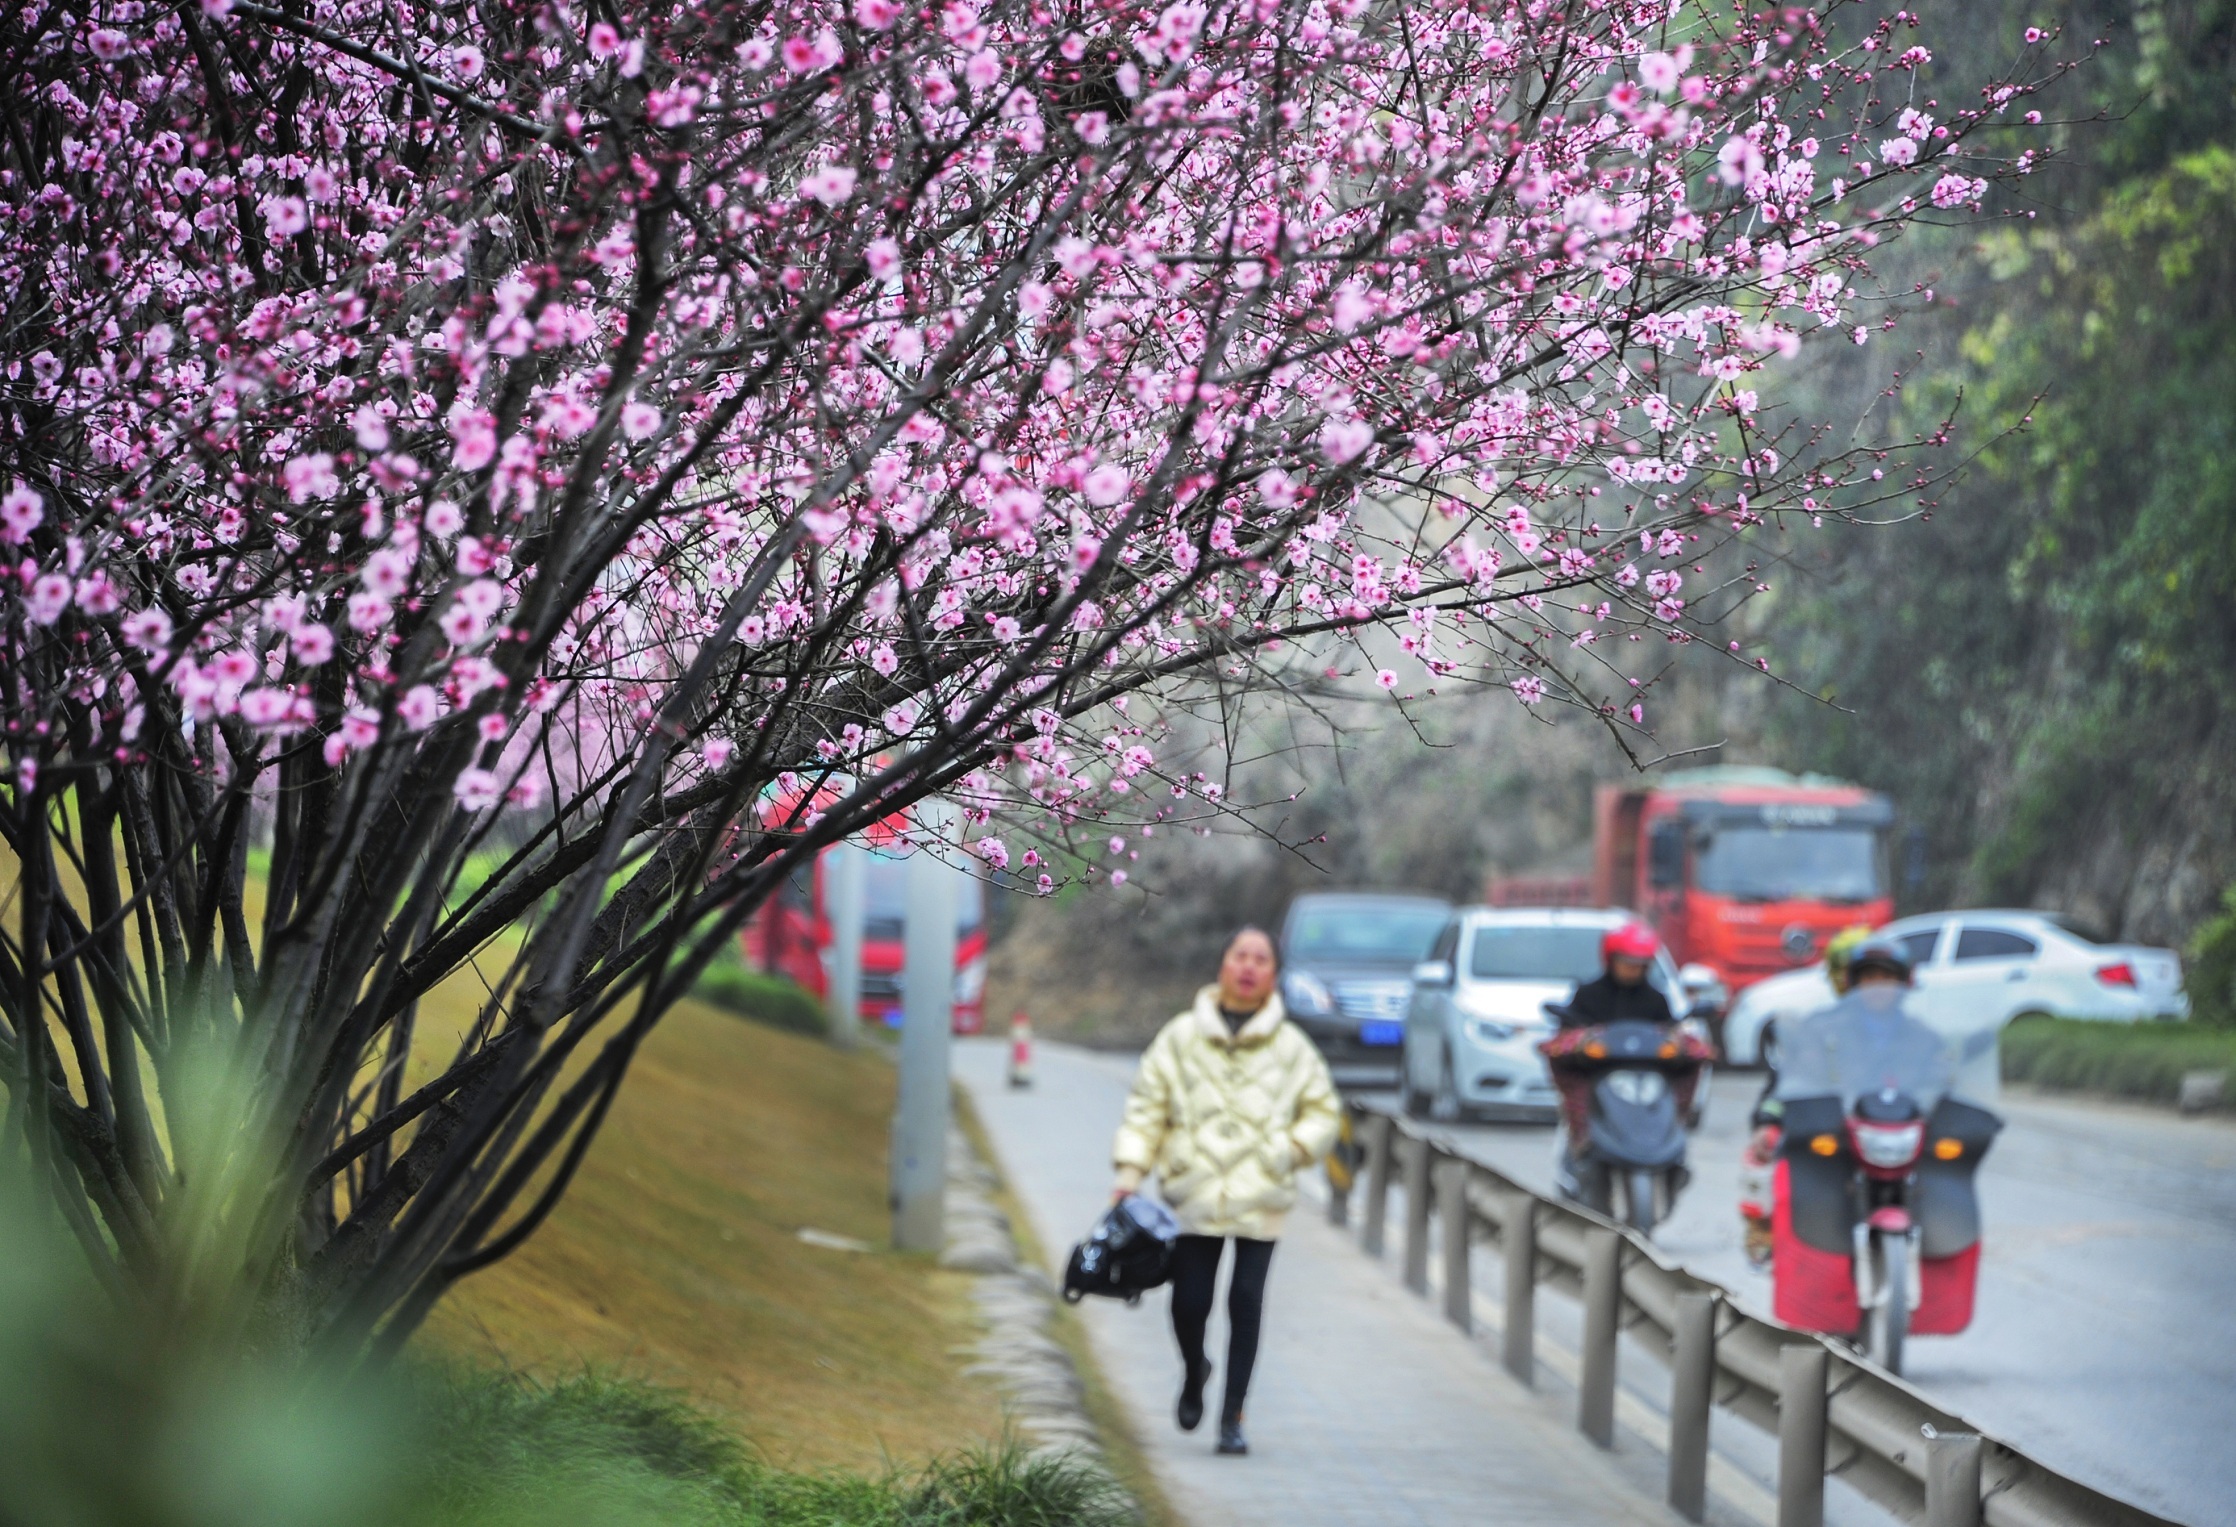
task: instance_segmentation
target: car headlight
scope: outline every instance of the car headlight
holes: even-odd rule
[[[1293,1012],[1308,1015],[1324,1014],[1333,1011],[1333,999],[1324,982],[1308,972],[1299,971],[1288,974],[1283,981],[1285,1005]]]
[[[1513,1024],[1493,1019],[1478,1017],[1471,1017],[1466,1020],[1465,1027],[1467,1034],[1478,1043],[1493,1044],[1511,1039],[1518,1030]]]

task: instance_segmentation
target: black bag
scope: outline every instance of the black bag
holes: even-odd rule
[[[1180,1224],[1163,1204],[1133,1193],[1111,1206],[1087,1237],[1072,1249],[1064,1275],[1063,1297],[1074,1305],[1089,1294],[1126,1299],[1129,1304],[1137,1302],[1143,1292],[1169,1282],[1171,1259]]]

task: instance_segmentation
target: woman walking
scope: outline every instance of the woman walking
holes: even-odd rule
[[[1183,1229],[1173,1255],[1171,1318],[1185,1368],[1175,1419],[1188,1432],[1201,1422],[1205,1387],[1213,1369],[1203,1344],[1225,1241],[1236,1247],[1228,1301],[1230,1333],[1217,1452],[1244,1455],[1243,1409],[1257,1350],[1266,1277],[1284,1216],[1295,1200],[1295,1172],[1325,1155],[1337,1138],[1341,1112],[1331,1078],[1317,1048],[1287,1019],[1276,988],[1277,958],[1271,937],[1256,927],[1244,927],[1226,945],[1217,983],[1200,989],[1191,1009],[1168,1021],[1142,1058],[1113,1149],[1117,1198],[1135,1192],[1152,1173]]]

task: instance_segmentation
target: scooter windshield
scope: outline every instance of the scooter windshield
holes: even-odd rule
[[[1859,989],[1781,1032],[1777,1096],[1789,1099],[1837,1095],[1846,1109],[1866,1094],[1890,1088],[1912,1097],[1926,1114],[1954,1088],[1958,1058],[1948,1041],[1905,1008],[1903,987],[1873,984]]]

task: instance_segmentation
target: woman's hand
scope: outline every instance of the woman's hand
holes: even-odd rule
[[[1110,1203],[1113,1207],[1127,1198],[1134,1195],[1136,1190],[1121,1185],[1113,1187],[1110,1198]]]

